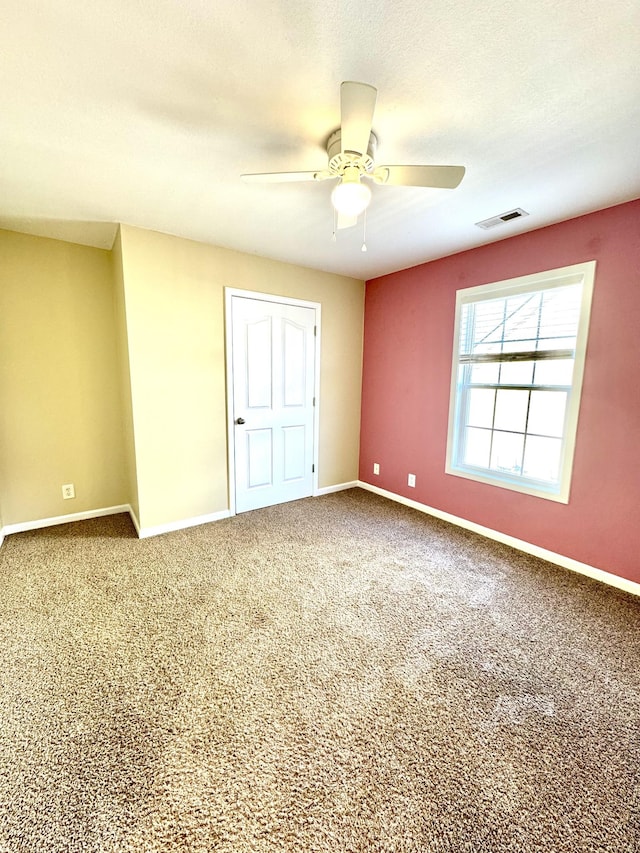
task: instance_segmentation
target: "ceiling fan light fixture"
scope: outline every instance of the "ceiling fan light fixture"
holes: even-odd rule
[[[346,170],[341,182],[334,189],[331,196],[332,204],[338,213],[348,216],[357,216],[365,210],[371,199],[371,191],[369,187],[361,183],[359,170],[355,168]]]

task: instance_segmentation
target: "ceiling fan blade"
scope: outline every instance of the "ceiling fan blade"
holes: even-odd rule
[[[349,228],[354,226],[357,224],[358,218],[357,216],[348,216],[339,212],[337,215],[337,220],[336,229],[339,230]]]
[[[341,84],[341,146],[342,152],[349,151],[362,155],[367,153],[377,96],[377,90],[371,85],[356,82],[346,81]]]
[[[376,168],[373,173],[373,178],[376,182],[388,185],[399,185],[421,187],[444,188],[454,189],[459,185],[465,173],[465,168],[461,166],[415,165],[394,165],[390,166],[381,166]]]
[[[269,183],[290,182],[318,180],[322,179],[322,171],[303,171],[299,172],[258,173],[252,174],[244,174],[240,177],[246,182],[253,183]]]

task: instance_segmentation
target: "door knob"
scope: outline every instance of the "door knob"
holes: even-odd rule
[[[235,422],[237,425],[241,425],[245,424],[245,420],[241,417],[238,417]]]

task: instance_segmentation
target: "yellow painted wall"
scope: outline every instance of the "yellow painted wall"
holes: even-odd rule
[[[132,402],[130,382],[129,347],[128,343],[123,272],[121,234],[118,230],[111,255],[116,325],[116,340],[122,408],[122,437],[123,443],[127,500],[137,520],[139,517],[139,506],[137,482],[137,471],[134,440]]]
[[[224,511],[228,505],[224,314],[224,288],[228,286],[322,303],[319,468],[320,487],[356,480],[358,475],[364,282],[311,270],[123,225],[121,234],[140,521],[143,529]]]
[[[130,503],[143,529],[224,512],[228,506],[224,315],[224,286],[319,302],[322,306],[319,469],[320,487],[357,480],[358,467],[364,283],[356,280],[301,268],[123,225],[112,252],[0,230],[0,515],[5,526]],[[76,499],[62,500],[61,484],[75,483]]]
[[[102,250],[0,230],[0,485],[3,524],[8,525],[127,503],[120,388],[116,346],[116,328],[110,252]],[[62,500],[61,484],[75,483],[76,499]]]

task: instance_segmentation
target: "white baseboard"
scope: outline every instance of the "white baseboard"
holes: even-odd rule
[[[0,547],[5,536],[15,533],[24,532],[77,521],[123,513],[128,513],[136,530],[138,538],[142,539],[195,526],[220,520],[231,516],[230,510],[225,510],[215,513],[184,519],[178,521],[152,527],[142,528],[133,508],[129,505],[121,505],[58,516],[7,525],[0,529]]]
[[[345,490],[357,487],[360,485],[359,481],[348,482],[319,488],[314,491],[314,496],[320,496]]]
[[[535,545],[476,523],[429,506],[362,481],[357,482],[359,487],[399,503],[453,524],[514,548],[523,552],[599,581],[640,597],[640,584]]]
[[[190,518],[151,527],[140,527],[139,523],[132,510],[130,510],[131,517],[140,539],[146,538],[217,521],[231,517],[232,513],[227,509],[218,512]]]
[[[80,512],[67,514],[61,516],[38,519],[30,521],[5,525],[2,530],[3,537],[7,535],[83,520],[117,514],[129,512],[131,508],[127,505],[119,505]]]
[[[419,511],[448,522],[557,565],[640,597],[640,584],[586,564],[468,520],[437,509],[362,481],[354,481],[321,488],[314,493],[318,496],[358,487]],[[88,519],[123,513],[129,514],[140,539],[146,538],[221,520],[232,516],[231,510],[226,510],[156,526],[143,528],[130,505],[115,506],[7,525],[0,529],[0,548],[7,535]]]
[[[131,520],[136,530],[139,539],[140,537],[140,525],[139,520],[136,514],[131,506],[129,504],[128,510]]]

